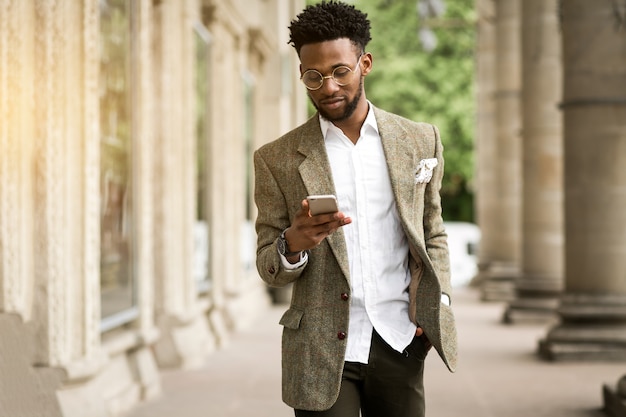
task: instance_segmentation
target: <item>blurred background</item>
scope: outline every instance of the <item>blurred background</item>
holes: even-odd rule
[[[299,78],[297,56],[288,43],[287,23],[308,3],[303,0],[0,0],[0,416],[120,416],[163,395],[162,377],[170,370],[196,370],[233,347],[230,341],[289,300],[289,289],[268,289],[256,274],[252,151],[305,121],[312,113]],[[626,359],[626,166],[626,3],[620,0],[351,0],[371,18],[374,69],[367,79],[367,98],[380,108],[439,126],[444,146],[443,213],[449,236],[453,286],[493,311],[496,305],[501,326],[522,326],[530,320],[545,323],[530,351],[542,363],[614,363],[617,371],[601,389],[604,413],[625,416],[626,378],[619,378]]]

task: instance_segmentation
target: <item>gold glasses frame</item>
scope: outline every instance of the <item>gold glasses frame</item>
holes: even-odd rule
[[[364,54],[361,54],[358,59],[357,63],[353,70],[349,67],[344,65],[334,68],[331,74],[326,76],[314,69],[310,69],[306,71],[301,75],[300,79],[308,90],[314,91],[319,89],[323,86],[325,79],[332,79],[336,84],[340,86],[344,86],[348,84],[352,81],[352,77],[349,81],[339,81],[337,75],[345,71],[345,77],[349,73],[353,76],[356,72],[357,68],[359,68],[361,59]],[[307,84],[307,80],[319,82],[318,86]],[[311,77],[315,75],[315,74],[319,76],[319,81],[317,81]]]

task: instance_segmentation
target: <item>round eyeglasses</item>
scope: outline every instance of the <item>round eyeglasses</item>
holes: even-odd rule
[[[325,76],[318,71],[313,69],[308,70],[303,73],[300,78],[308,90],[317,90],[321,88],[325,79],[329,79],[332,78],[335,83],[340,86],[344,86],[348,84],[353,80],[353,76],[359,66],[360,60],[363,55],[360,55],[354,70],[346,66],[340,66],[335,68],[331,74],[332,75]]]

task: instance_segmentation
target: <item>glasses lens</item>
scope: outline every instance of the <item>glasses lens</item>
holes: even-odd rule
[[[302,80],[306,87],[310,89],[317,89],[322,86],[323,81],[323,77],[320,73],[315,70],[307,70],[302,76]]]
[[[349,67],[343,66],[342,67],[338,67],[333,71],[332,76],[334,80],[338,85],[343,86],[349,84],[353,75],[353,71]]]

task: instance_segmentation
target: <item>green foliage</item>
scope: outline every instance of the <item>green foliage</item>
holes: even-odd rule
[[[472,0],[445,0],[446,10],[445,15],[420,22],[417,12],[417,0],[355,0],[355,6],[367,13],[372,25],[372,40],[367,48],[374,56],[374,68],[366,80],[367,97],[377,106],[417,121],[425,121],[437,125],[441,133],[444,146],[445,172],[442,194],[445,220],[473,221],[473,194],[471,186],[474,169],[473,155],[474,143],[474,71],[475,13]],[[437,47],[429,52],[423,49],[418,36],[420,25],[432,27],[437,39]]]

